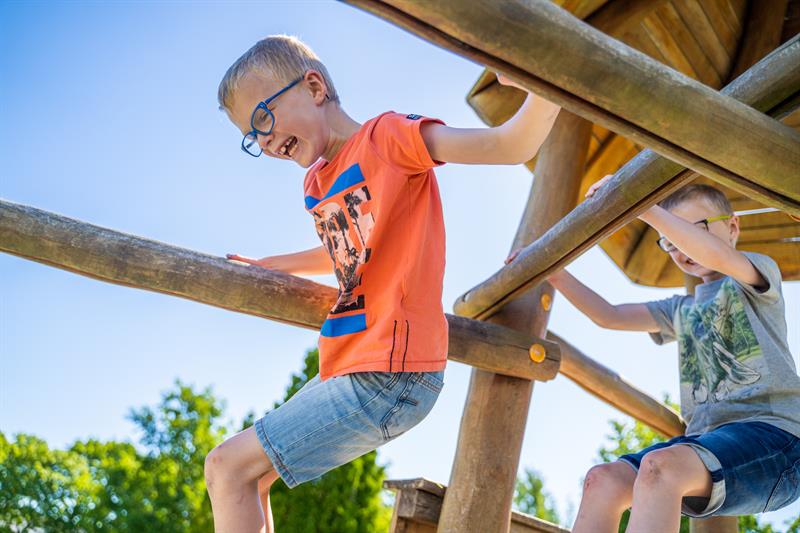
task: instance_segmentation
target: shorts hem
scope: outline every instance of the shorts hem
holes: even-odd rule
[[[694,518],[705,518],[711,516],[722,508],[726,498],[726,486],[724,477],[717,481],[712,481],[712,487],[708,503],[702,511],[698,512],[693,510],[686,505],[682,505],[682,513],[687,516]],[[718,458],[708,449],[698,444],[689,442],[676,443],[676,444],[690,447],[695,451],[709,473],[718,472],[722,472],[722,466]]]
[[[280,454],[271,443],[268,438],[264,426],[264,416],[255,422],[256,434],[265,452],[270,459],[274,467],[288,488],[295,488],[299,483],[284,462]]]

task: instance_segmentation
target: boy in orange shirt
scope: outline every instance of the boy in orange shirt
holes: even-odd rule
[[[266,155],[292,161],[308,169],[304,182],[305,208],[312,217],[323,246],[308,251],[256,260],[232,254],[228,258],[294,274],[336,273],[340,295],[321,328],[319,343],[320,373],[287,402],[214,449],[206,458],[205,473],[217,531],[273,531],[268,488],[280,476],[290,488],[315,478],[386,443],[419,423],[431,410],[441,390],[448,349],[448,328],[441,301],[445,256],[445,236],[439,192],[433,168],[445,162],[476,164],[521,164],[531,159],[544,141],[560,108],[531,94],[513,118],[497,128],[463,129],[450,128],[437,119],[387,112],[360,125],[345,113],[326,67],[307,46],[291,36],[271,36],[257,43],[232,65],[221,82],[218,97],[220,105],[243,134],[242,149],[252,156]]]

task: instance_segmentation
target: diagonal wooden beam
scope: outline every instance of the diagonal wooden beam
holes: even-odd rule
[[[560,343],[562,359],[560,372],[592,395],[668,437],[672,437],[684,434],[685,424],[680,415],[673,410],[634,386],[619,374],[586,355],[552,331],[547,331],[547,338]]]
[[[649,207],[695,177],[692,171],[649,150],[644,150],[618,170],[611,181],[590,199],[582,203],[535,242],[523,249],[514,262],[506,266],[459,298],[454,305],[454,310],[459,315],[482,319],[492,315],[505,303],[541,281],[579,256],[595,244],[623,226]],[[800,36],[797,36],[752,67],[724,89],[723,93],[780,119],[800,103]],[[788,213],[800,214],[800,209],[784,207]],[[796,175],[794,187],[800,189]]]
[[[547,0],[513,0],[475,3],[456,0],[429,2],[421,0],[346,0],[351,4],[369,11],[442,47],[504,73],[552,101],[593,122],[598,123],[699,173],[726,184],[755,188],[772,200],[768,204],[799,205],[800,191],[796,185],[797,170],[800,166],[800,134],[745,105],[675,71],[589,26]]]
[[[222,258],[130,235],[31,207],[0,200],[0,251],[102,281],[166,294],[238,312],[318,331],[337,296],[334,288],[280,272],[234,264]],[[530,380],[550,380],[557,374],[561,356],[558,344],[499,325],[448,315],[450,339],[449,359],[489,371]],[[530,349],[537,343],[545,352],[545,360],[538,364],[530,359]]]

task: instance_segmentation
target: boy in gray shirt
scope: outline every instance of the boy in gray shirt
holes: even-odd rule
[[[616,532],[622,511],[632,508],[627,532],[678,531],[681,512],[694,517],[749,514],[775,510],[790,504],[800,496],[800,382],[788,344],[779,266],[766,255],[735,250],[740,224],[723,193],[707,185],[689,185],[638,217],[661,233],[657,242],[683,272],[703,279],[694,296],[677,295],[667,299],[639,304],[611,305],[564,270],[548,279],[569,301],[603,328],[649,332],[657,344],[677,340],[679,345],[682,413],[688,425],[685,435],[620,458],[617,462],[594,466],[585,477],[583,498],[572,532]],[[609,179],[610,175],[592,186],[586,196],[590,196]]]

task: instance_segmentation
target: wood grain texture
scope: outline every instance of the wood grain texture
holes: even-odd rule
[[[800,134],[752,109],[658,63],[585,24],[545,0],[514,1],[471,4],[455,1],[430,3],[417,0],[351,0],[351,2],[454,52],[497,69],[534,91],[593,122],[597,122],[699,173],[721,181],[746,182],[761,186],[762,191],[784,197],[792,202],[800,203],[800,193],[793,184],[800,163]]]
[[[257,267],[234,264],[222,258],[119,232],[31,207],[0,200],[0,251],[102,281],[176,296],[209,305],[318,331],[337,296],[337,289],[294,276]],[[559,345],[525,333],[489,323],[447,315],[450,333],[449,359],[466,364],[475,364],[484,369],[527,379],[546,380],[556,377],[560,360]],[[541,364],[530,361],[529,346],[545,341],[546,358]]]
[[[533,385],[530,381],[509,378],[484,371],[473,371],[460,427],[456,455],[451,473],[450,487],[446,495],[439,527],[439,532],[460,532],[467,523],[473,531],[506,532],[509,528],[509,518],[521,447]],[[574,206],[591,133],[591,123],[563,110],[559,115],[551,132],[541,149],[536,165],[534,181],[526,208],[511,247],[511,251],[531,242]],[[539,331],[541,337],[545,335],[549,311],[540,304],[543,294],[552,299],[552,286],[542,285],[506,305],[490,321],[523,332]],[[503,416],[497,417],[497,406],[502,406]]]

